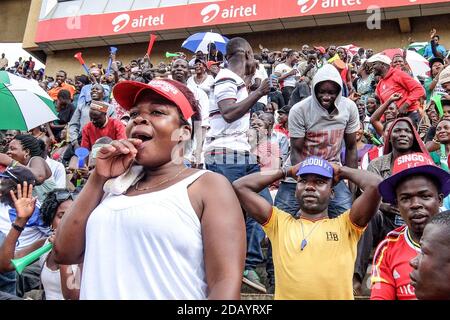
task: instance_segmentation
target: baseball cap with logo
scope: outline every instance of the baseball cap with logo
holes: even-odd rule
[[[392,60],[387,56],[383,54],[379,53],[374,55],[367,60],[368,63],[372,63],[379,62],[389,65],[392,63]]]
[[[317,157],[312,156],[307,158],[301,163],[298,172],[295,174],[298,176],[308,174],[314,174],[322,176],[328,178],[333,178],[333,174],[334,172],[333,168],[329,163],[329,162],[324,159]]]
[[[184,94],[174,85],[168,81],[160,79],[150,81],[148,84],[134,81],[128,81],[128,80],[120,82],[114,86],[113,91],[114,98],[118,102],[120,106],[126,110],[130,110],[135,104],[138,97],[143,90],[149,90],[166,99],[174,103],[180,110],[185,120],[189,120],[194,113],[194,111],[190,103]]]
[[[436,165],[429,156],[423,153],[413,153],[411,154],[404,155],[395,159],[392,171],[392,176],[386,179],[379,184],[379,191],[383,198],[383,201],[388,203],[395,204],[396,202],[396,188],[399,182],[406,177],[414,175],[421,174],[435,178],[440,183],[440,192],[447,196],[450,192],[450,174]]]

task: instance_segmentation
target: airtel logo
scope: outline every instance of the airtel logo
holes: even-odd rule
[[[203,10],[199,13],[203,16],[203,23],[207,23],[215,19],[218,15],[220,11],[220,6],[216,4],[211,4],[202,9]],[[212,15],[209,14],[212,13]]]
[[[318,2],[318,0],[311,0],[313,1],[307,0],[298,0],[297,4],[300,6],[301,6],[301,8],[300,12],[302,13],[306,13],[313,9],[317,4]],[[307,4],[310,3],[310,5]]]
[[[210,22],[220,15],[221,19],[243,18],[246,17],[257,16],[257,5],[255,4],[248,6],[243,5],[239,6],[232,5],[222,8],[217,4],[210,4],[201,10],[200,14],[203,16],[203,23],[207,23]]]
[[[130,16],[127,14],[122,14],[118,16],[112,21],[112,25],[114,26],[113,32],[118,32],[122,30],[127,26],[130,21]]]

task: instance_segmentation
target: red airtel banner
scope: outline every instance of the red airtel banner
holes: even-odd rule
[[[372,8],[388,8],[446,2],[449,0],[237,0],[233,1],[214,1],[203,3],[114,13],[86,15],[44,20],[39,20],[35,42],[37,43],[102,36],[107,36],[145,32],[151,32],[184,28],[219,25],[264,20],[354,11],[364,11]]]

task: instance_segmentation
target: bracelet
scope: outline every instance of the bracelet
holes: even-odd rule
[[[11,226],[16,230],[19,232],[22,232],[24,229],[24,227],[20,227],[20,226],[14,223],[12,223]]]

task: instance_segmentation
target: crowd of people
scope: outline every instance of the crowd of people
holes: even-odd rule
[[[264,47],[256,54],[244,38],[231,38],[223,54],[211,43],[206,54],[199,50],[191,59],[179,51],[169,64],[161,62],[155,67],[147,55],[125,65],[113,54],[111,68],[105,70],[101,64],[92,64],[87,75],[68,76],[62,69],[54,77],[35,70],[33,60],[17,62],[10,68],[2,55],[0,69],[37,81],[55,102],[58,119],[27,131],[9,130],[0,132],[0,299],[23,299],[31,290],[40,289],[46,299],[239,299],[243,284],[263,293],[272,293],[276,299],[350,299],[362,295],[365,277],[370,274],[370,299],[450,299],[450,60],[434,29],[423,54],[430,66],[429,77],[416,76],[406,60],[407,49],[399,49],[393,55],[362,48],[356,52],[334,45],[272,51]],[[19,259],[50,242],[53,248],[16,275],[11,259]],[[260,266],[265,266],[268,281],[261,281]],[[84,162],[80,151],[87,151]]]

